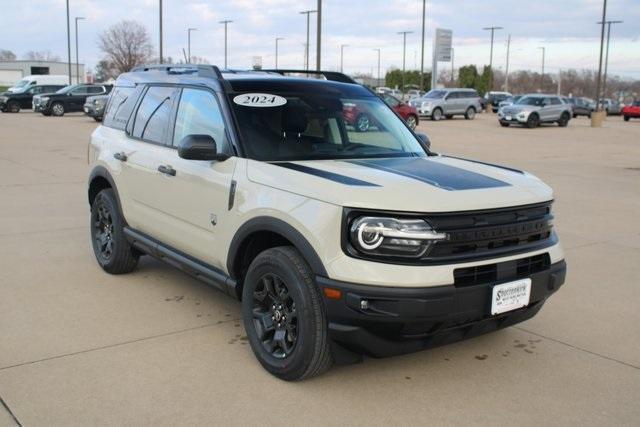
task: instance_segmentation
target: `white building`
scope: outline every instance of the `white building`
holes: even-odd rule
[[[19,80],[26,76],[35,75],[63,75],[68,76],[68,62],[24,60],[18,60],[16,61],[0,61],[0,86],[11,86]],[[72,83],[77,83],[78,79],[76,73],[76,64],[72,62]],[[85,77],[84,64],[79,64],[79,69],[80,81],[84,82]]]

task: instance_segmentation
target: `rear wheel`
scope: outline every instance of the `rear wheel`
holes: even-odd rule
[[[102,269],[111,274],[121,274],[133,271],[138,264],[139,254],[131,247],[124,234],[124,220],[120,215],[116,198],[112,189],[106,189],[99,192],[91,205],[91,234],[93,250],[97,260]]]
[[[365,132],[369,130],[371,124],[368,115],[365,114],[361,114],[357,116],[355,124],[355,129],[359,132]]]
[[[263,367],[274,376],[287,381],[297,381],[323,373],[332,365],[329,341],[327,321],[321,294],[313,279],[313,274],[308,265],[296,249],[286,246],[266,250],[257,256],[251,264],[244,281],[242,304],[244,324],[249,342],[256,357]]]
[[[630,117],[626,115],[624,117],[624,121],[629,121],[630,119]]]
[[[528,118],[526,124],[527,127],[530,128],[536,128],[539,124],[539,118],[537,114],[535,113],[531,113]]]
[[[413,130],[416,128],[417,124],[417,120],[416,116],[411,115],[407,117],[406,122],[409,128]]]
[[[18,113],[20,110],[20,106],[18,102],[14,101],[10,101],[7,105],[7,111],[13,113]]]
[[[441,109],[439,108],[435,108],[437,109],[434,109],[431,115],[431,119],[434,121],[438,121],[442,119],[443,113]]]
[[[474,107],[470,107],[466,110],[465,115],[465,119],[469,120],[473,120],[475,118],[476,112],[476,111]]]
[[[59,102],[57,102],[51,105],[51,114],[55,116],[63,116],[65,112],[65,108],[63,104]]]
[[[558,121],[558,125],[561,127],[565,127],[568,125],[570,118],[570,117],[569,113],[565,112],[564,111]]]

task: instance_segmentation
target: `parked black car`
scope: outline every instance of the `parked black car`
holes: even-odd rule
[[[585,116],[590,117],[593,110],[591,105],[586,99],[577,97],[563,97],[564,101],[572,105],[573,115],[574,119],[578,116]]]
[[[31,108],[32,104],[32,100],[35,95],[46,93],[54,92],[64,87],[64,85],[38,85],[36,86],[32,86],[20,92],[5,92],[0,94],[0,111],[5,112],[17,113],[23,108]]]
[[[103,95],[109,93],[112,87],[111,85],[80,84],[67,86],[57,92],[34,96],[33,101],[33,110],[41,113],[46,116],[52,115],[57,116],[61,116],[68,112],[82,111],[87,97],[97,95]]]
[[[88,97],[84,105],[83,109],[86,115],[87,115],[95,119],[94,120],[99,122],[102,121],[106,104],[109,98],[109,95],[99,95],[97,96],[92,96]]]
[[[508,92],[491,91],[491,92],[486,93],[484,97],[487,103],[485,109],[490,106],[493,112],[496,113],[499,108],[499,103],[503,101],[512,96],[512,94]]]

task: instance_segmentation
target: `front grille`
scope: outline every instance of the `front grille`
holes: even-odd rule
[[[457,287],[462,287],[493,283],[499,281],[503,281],[516,280],[528,277],[535,273],[547,270],[550,266],[550,256],[546,253],[516,260],[486,265],[454,269],[454,285]]]
[[[436,231],[447,233],[448,239],[434,244],[424,261],[458,262],[495,256],[499,255],[503,256],[547,245],[552,241],[552,225],[551,202],[540,204],[511,208],[482,211],[474,211],[459,213],[429,214],[426,219]]]

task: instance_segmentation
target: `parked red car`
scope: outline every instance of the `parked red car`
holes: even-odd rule
[[[625,121],[629,121],[631,117],[632,118],[640,118],[640,100],[635,100],[631,105],[627,106],[625,106],[622,110],[622,114]]]
[[[369,130],[372,125],[375,126],[368,114],[355,104],[345,104],[343,110],[343,116],[347,124],[353,126],[357,132],[365,132]],[[411,129],[415,129],[418,124],[418,113],[416,108],[402,102],[393,96],[386,94],[382,94],[381,97],[397,114],[399,114]]]

